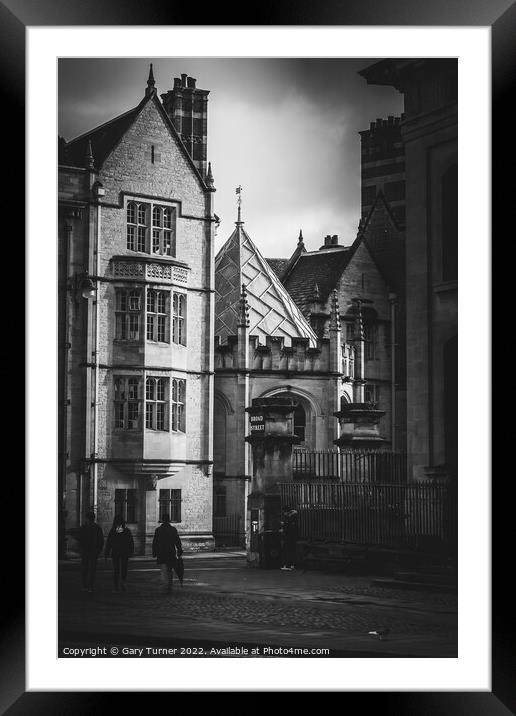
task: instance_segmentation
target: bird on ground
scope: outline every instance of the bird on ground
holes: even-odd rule
[[[379,629],[371,631],[368,632],[369,635],[377,636],[380,640],[382,640],[390,634],[390,629],[386,628],[384,629]]]

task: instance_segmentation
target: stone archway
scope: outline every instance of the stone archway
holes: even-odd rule
[[[297,404],[294,416],[294,426],[299,430],[303,429],[302,441],[297,447],[297,449],[315,450],[317,445],[317,418],[321,416],[322,412],[318,403],[313,396],[298,388],[289,386],[279,386],[264,393],[258,397],[273,397],[271,396],[283,397],[292,399]]]

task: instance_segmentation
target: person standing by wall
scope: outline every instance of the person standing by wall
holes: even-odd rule
[[[95,512],[89,511],[86,516],[86,520],[81,527],[79,531],[79,547],[81,555],[81,563],[82,583],[84,591],[93,592],[97,563],[97,559],[101,552],[104,542],[104,537],[101,528],[95,521]]]
[[[115,516],[112,527],[108,535],[104,552],[106,559],[110,556],[112,557],[114,587],[114,591],[126,591],[126,583],[128,567],[128,561],[134,552],[134,542],[131,531],[127,528],[124,520],[119,516]]]
[[[173,577],[173,568],[177,560],[183,553],[181,541],[177,529],[171,524],[168,514],[164,514],[162,518],[162,524],[156,528],[153,540],[152,549],[152,553],[161,569],[161,577],[166,593],[172,593]]]
[[[282,528],[283,544],[283,565],[280,569],[293,571],[295,569],[296,555],[296,547],[298,535],[298,513],[294,508],[286,507],[283,512]]]

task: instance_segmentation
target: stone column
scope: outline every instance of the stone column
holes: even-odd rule
[[[335,412],[334,415],[338,418],[341,432],[340,437],[333,442],[341,449],[376,449],[382,446],[386,439],[379,434],[379,420],[385,415],[385,411],[375,409],[364,403],[349,403],[343,405],[340,411]]]
[[[248,565],[253,566],[267,566],[267,560],[263,559],[265,551],[278,548],[279,536],[281,513],[280,482],[292,482],[292,445],[300,442],[300,438],[293,434],[293,421],[294,401],[288,398],[272,398],[253,399],[252,406],[246,409],[250,417],[250,433],[245,440],[251,444],[253,457],[253,473],[250,492],[247,503],[249,528],[246,541]]]

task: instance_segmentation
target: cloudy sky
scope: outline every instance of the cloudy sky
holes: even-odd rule
[[[158,95],[173,87],[173,78],[185,73],[197,79],[197,87],[210,90],[208,109],[208,158],[211,162],[216,186],[215,211],[222,220],[217,233],[217,251],[233,230],[236,217],[236,186],[242,185],[242,211],[246,229],[264,255],[272,257],[289,256],[294,249],[301,228],[308,251],[319,248],[326,234],[338,234],[340,243],[348,246],[355,238],[360,212],[360,131],[377,118],[400,114],[403,110],[401,95],[392,88],[369,86],[356,72],[377,60],[359,59],[181,59],[110,59],[66,59],[59,62],[59,134],[68,140],[136,106],[144,95],[149,66],[152,61]]]

